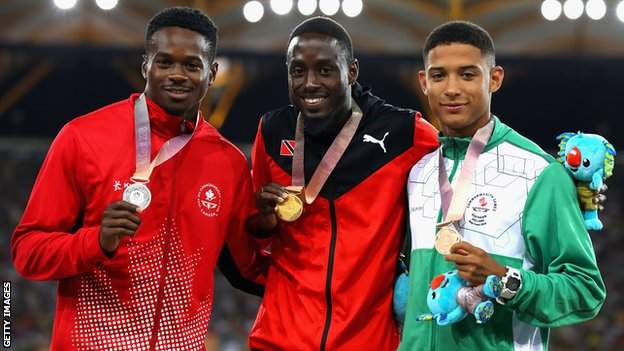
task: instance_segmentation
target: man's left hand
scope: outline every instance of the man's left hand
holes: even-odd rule
[[[488,275],[495,275],[502,277],[506,272],[506,268],[494,260],[487,252],[464,241],[453,245],[450,250],[450,254],[445,256],[445,260],[451,262],[455,263],[458,273],[461,277],[472,285],[476,285],[483,284]]]

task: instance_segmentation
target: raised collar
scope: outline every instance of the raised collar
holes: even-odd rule
[[[445,136],[439,131],[438,137],[440,145],[443,147],[443,153],[444,157],[455,160],[463,160],[472,137],[451,137]],[[500,144],[511,130],[508,126],[501,122],[498,117],[492,115],[495,124],[493,132],[483,151],[486,152]]]
[[[183,123],[186,132],[191,133],[195,128],[195,121],[185,121],[182,117],[171,114],[166,111],[152,100],[146,96],[146,100],[149,114],[151,131],[165,138],[169,139],[181,134]],[[131,104],[133,107],[136,100],[141,94],[135,93],[137,94],[132,94],[130,98]],[[201,118],[200,116],[200,126],[201,124]]]

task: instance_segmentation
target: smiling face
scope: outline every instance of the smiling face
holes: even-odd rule
[[[469,44],[451,43],[436,46],[428,52],[425,64],[425,70],[419,72],[419,78],[423,91],[428,99],[431,110],[440,120],[442,132],[447,136],[470,137],[490,120],[490,108],[491,94],[499,89],[505,76],[502,67],[493,65],[491,58],[483,56],[478,48]]]
[[[145,94],[169,113],[193,120],[196,116],[201,100],[205,95],[209,86],[213,81],[218,69],[217,64],[210,62],[209,55],[210,43],[199,33],[179,27],[166,27],[154,33],[146,56],[142,66],[142,71],[146,81]]]
[[[287,57],[289,98],[294,105],[300,110],[303,117],[316,119],[329,118],[346,114],[351,108],[351,84],[356,80],[358,73],[358,64],[356,59],[349,63],[345,50],[336,39],[325,35],[313,33],[305,33],[293,38],[289,45]]]

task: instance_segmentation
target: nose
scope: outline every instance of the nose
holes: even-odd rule
[[[461,92],[459,88],[459,83],[456,77],[455,77],[451,75],[447,81],[447,83],[444,92],[445,95],[452,98],[459,96]]]
[[[180,83],[185,81],[188,79],[181,64],[174,64],[168,76],[168,78],[172,81],[176,83]]]
[[[305,78],[304,86],[306,90],[312,90],[317,89],[320,85],[320,81],[318,78],[317,74],[311,70],[306,74],[306,80]]]
[[[575,145],[566,156],[566,161],[570,166],[575,167],[579,167],[581,162],[582,156],[580,151]]]

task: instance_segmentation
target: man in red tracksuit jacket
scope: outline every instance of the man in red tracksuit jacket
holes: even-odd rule
[[[145,98],[149,120],[150,159],[154,159],[166,141],[183,134],[193,135],[185,146],[152,171],[147,187],[151,193],[151,202],[143,211],[121,198],[137,167],[135,153],[135,106],[141,102],[138,94],[71,121],[60,132],[53,143],[41,169],[22,219],[15,230],[11,244],[14,266],[26,279],[59,281],[55,320],[51,344],[51,350],[203,350],[207,324],[211,313],[213,292],[213,272],[218,260],[227,267],[226,273],[233,277],[250,274],[255,257],[242,224],[253,207],[253,192],[247,163],[243,155],[198,115],[198,108],[217,72],[217,65],[214,61],[217,39],[216,27],[205,14],[189,8],[169,8],[156,15],[148,24],[146,36],[146,56],[141,70],[146,79]],[[242,279],[237,286],[260,292],[260,287]]]
[[[392,291],[399,253],[405,230],[405,186],[409,170],[419,159],[437,147],[437,131],[417,113],[389,105],[356,82],[359,63],[354,59],[349,36],[342,26],[328,18],[318,17],[303,22],[291,33],[287,57],[289,94],[293,105],[262,115],[252,154],[254,184],[263,233],[271,245],[271,262],[265,284],[265,294],[250,337],[250,348],[258,350],[337,350],[344,351],[377,350],[397,350],[399,335],[392,311]],[[363,115],[353,137],[314,202],[305,207],[302,216],[293,222],[278,221],[274,207],[286,197],[284,186],[291,185],[298,113],[303,117],[305,185],[308,185],[322,158],[354,110],[354,103],[362,110]]]

